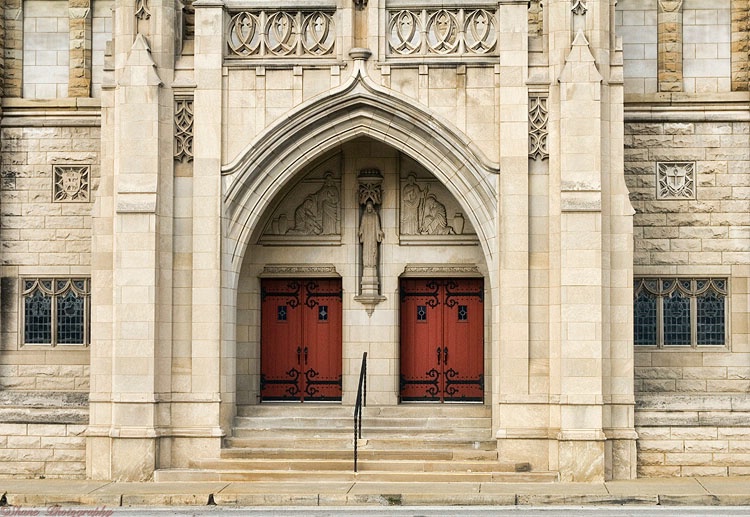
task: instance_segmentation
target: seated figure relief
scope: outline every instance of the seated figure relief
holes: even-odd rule
[[[402,189],[401,208],[401,234],[406,235],[454,235],[461,232],[448,224],[446,207],[434,194],[429,192],[429,185],[418,185],[415,174],[409,174],[406,184]]]
[[[337,235],[340,233],[339,226],[339,190],[335,179],[331,173],[326,173],[323,185],[316,191],[307,195],[293,210],[293,218],[290,222],[287,213],[279,213],[273,222],[271,229],[271,233],[276,235],[323,236]]]

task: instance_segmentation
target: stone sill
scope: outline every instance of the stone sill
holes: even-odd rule
[[[750,100],[750,92],[703,93],[665,92],[650,94],[625,94],[624,99],[626,111],[633,109],[642,109],[650,107],[661,108],[669,107],[673,109],[710,106],[715,107],[722,107],[728,105],[738,105],[747,111]]]
[[[36,99],[14,98],[2,98],[2,107],[9,110],[14,109],[25,110],[29,109],[36,110],[88,110],[101,108],[101,100],[98,98],[83,98]]]

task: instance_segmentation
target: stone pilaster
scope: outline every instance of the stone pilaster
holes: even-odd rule
[[[732,0],[731,9],[732,25],[731,30],[732,38],[731,36],[732,91],[747,91],[750,87],[750,0]]]
[[[682,0],[658,0],[657,30],[658,34],[657,58],[658,62],[658,86],[660,92],[678,92],[683,90],[683,65],[682,42]]]
[[[4,97],[20,97],[22,89],[23,23],[22,0],[6,0],[4,10],[5,33],[4,44],[4,63],[5,67],[4,80]]]
[[[69,19],[70,43],[68,97],[86,97],[90,96],[91,85],[92,17],[91,0],[69,0]]]

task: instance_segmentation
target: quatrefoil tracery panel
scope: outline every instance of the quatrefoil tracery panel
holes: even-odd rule
[[[234,14],[230,21],[227,38],[230,57],[303,56],[329,56],[333,54],[336,35],[332,13],[320,11],[307,12],[297,11],[253,11]]]
[[[460,55],[483,55],[495,51],[497,39],[495,13],[484,9],[475,9],[471,10],[459,9],[413,10],[389,11],[388,40],[389,54],[393,56]]]

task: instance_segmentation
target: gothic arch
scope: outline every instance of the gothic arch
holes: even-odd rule
[[[227,247],[225,251],[235,274],[239,272],[244,254],[253,232],[277,192],[306,165],[332,148],[361,136],[367,136],[383,142],[408,155],[431,171],[457,199],[474,225],[486,257],[494,257],[492,247],[495,237],[498,164],[489,161],[469,139],[449,123],[416,107],[412,100],[391,91],[385,91],[375,85],[363,74],[359,65],[349,82],[338,89],[307,102],[271,126],[244,150],[238,158],[223,168],[226,188],[224,198],[225,207]]]

